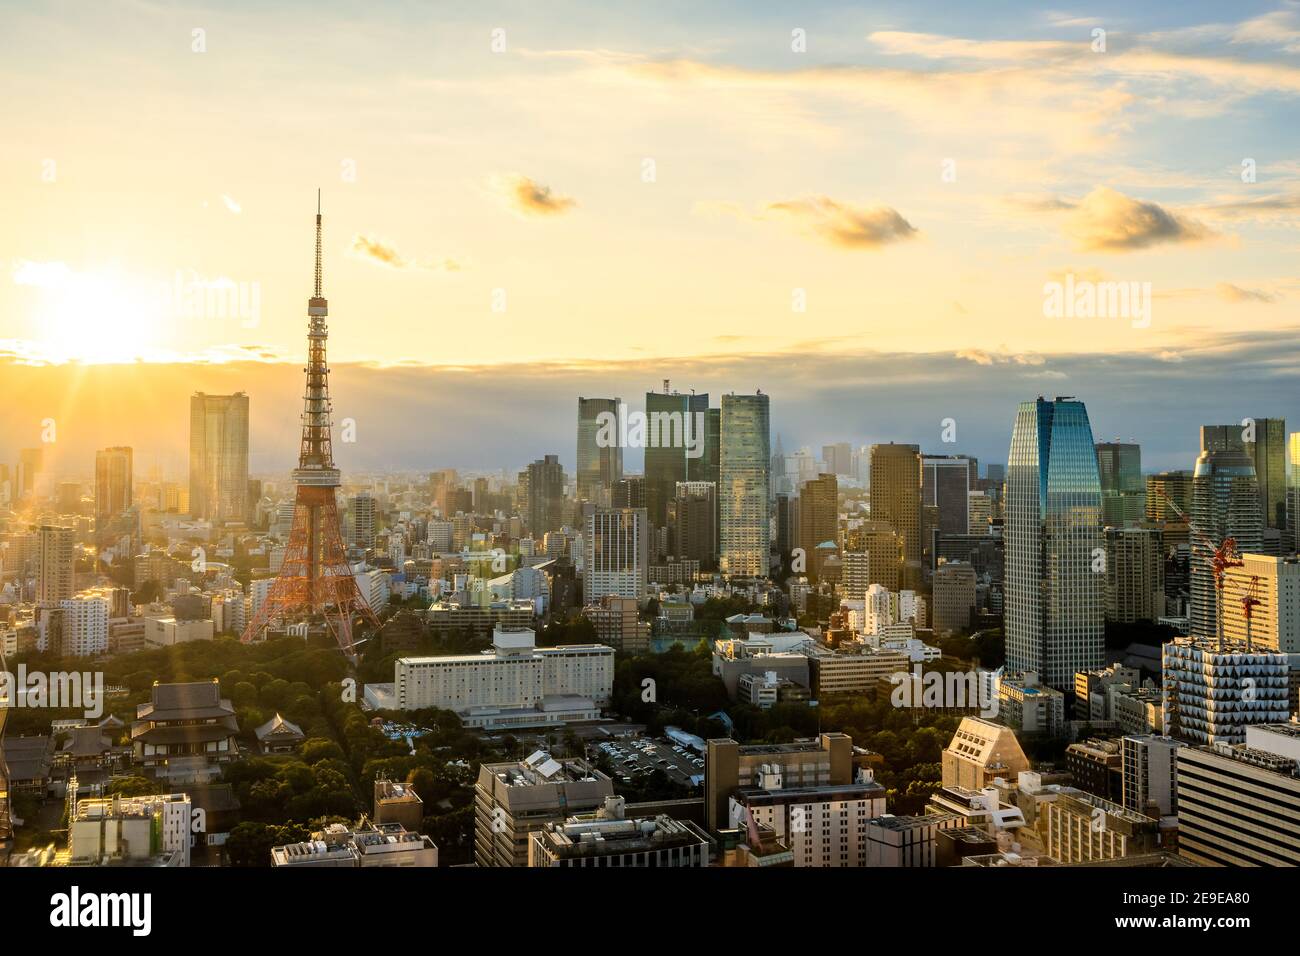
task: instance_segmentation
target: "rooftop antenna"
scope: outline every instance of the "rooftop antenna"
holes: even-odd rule
[[[322,227],[321,204],[321,191],[318,187],[318,209],[316,217],[315,271],[315,289],[314,294],[317,298],[321,297],[322,281]]]

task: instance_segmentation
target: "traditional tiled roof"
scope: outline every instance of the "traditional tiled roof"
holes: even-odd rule
[[[219,685],[216,680],[200,682],[154,685],[151,702],[140,705],[137,710],[137,719],[159,721],[205,719],[235,714],[230,700],[221,698]]]
[[[273,719],[255,729],[255,734],[258,740],[262,741],[269,737],[282,737],[298,739],[303,739],[305,735],[299,726],[284,719],[278,712]]]

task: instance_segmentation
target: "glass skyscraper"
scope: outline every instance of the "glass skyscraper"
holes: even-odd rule
[[[1105,526],[1120,527],[1139,522],[1143,519],[1146,506],[1146,487],[1141,471],[1140,445],[1132,443],[1110,442],[1096,444],[1096,451],[1102,498],[1102,519]]]
[[[1235,539],[1238,553],[1261,553],[1263,537],[1263,514],[1254,464],[1245,446],[1239,426],[1204,426],[1202,430],[1202,451],[1196,463],[1193,477],[1191,519],[1192,528],[1190,573],[1191,591],[1190,629],[1192,637],[1218,639],[1217,596],[1211,562],[1213,551],[1227,536]]]
[[[576,476],[578,498],[608,506],[612,485],[622,478],[623,450],[617,439],[603,448],[598,441],[600,430],[600,417],[604,412],[613,418],[616,436],[620,398],[578,398]]]
[[[767,576],[769,571],[770,526],[769,519],[770,419],[769,396],[760,393],[753,395],[726,394],[721,399],[719,486],[721,517],[721,542],[720,571],[730,576]]]
[[[1065,691],[1073,686],[1075,672],[1104,666],[1105,555],[1101,517],[1101,491],[1092,432],[1084,403],[1069,398],[1041,399],[1020,404],[1013,431],[1007,468],[1005,620],[1007,670],[1037,672],[1045,684]]]

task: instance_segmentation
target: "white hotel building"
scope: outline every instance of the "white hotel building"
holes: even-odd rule
[[[600,708],[610,700],[614,674],[614,648],[597,644],[536,648],[533,629],[494,629],[492,650],[480,654],[401,658],[396,663],[392,696],[397,707],[404,710],[435,708],[456,711],[467,727],[491,730],[558,725],[573,721],[600,719]],[[367,689],[368,699],[376,697]]]

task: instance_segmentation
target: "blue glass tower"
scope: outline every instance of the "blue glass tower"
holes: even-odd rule
[[[1101,515],[1101,489],[1092,432],[1084,403],[1068,398],[1020,403],[1013,431],[1007,469],[1005,627],[1007,670],[1037,672],[1044,684],[1063,690],[1072,690],[1076,671],[1104,666],[1104,615],[1105,553]]]

